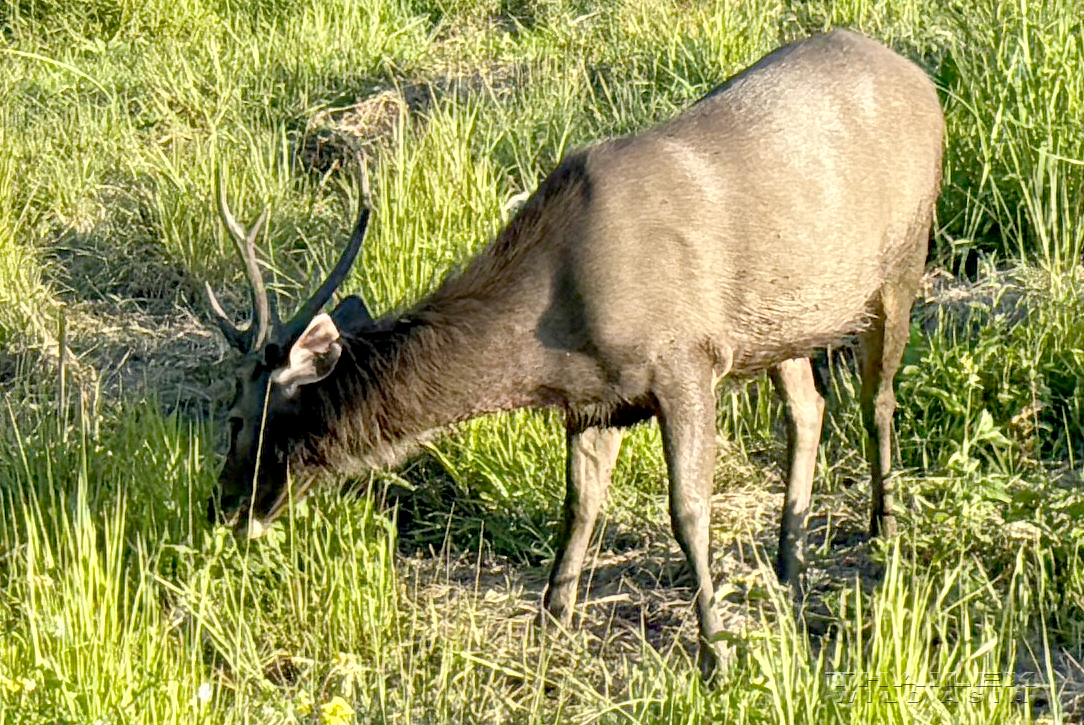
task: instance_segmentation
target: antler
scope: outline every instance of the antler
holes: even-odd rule
[[[369,208],[363,205],[357,224],[349,242],[329,276],[312,296],[300,309],[289,322],[279,329],[275,336],[275,342],[284,348],[292,345],[344,280],[354,261],[362,243],[370,214]]]
[[[360,165],[361,181],[361,193],[359,199],[360,212],[353,234],[332,271],[317,290],[298,311],[289,322],[279,328],[275,335],[275,342],[285,349],[292,345],[344,280],[354,262],[363,241],[370,215],[370,188],[366,166],[363,161]]]
[[[263,225],[268,217],[269,209],[265,208],[251,230],[247,232],[236,220],[229,209],[226,198],[224,177],[219,173],[216,198],[219,216],[227,228],[244,263],[251,287],[253,308],[250,330],[255,329],[255,336],[248,350],[258,349],[263,346],[273,331],[272,307],[255,254],[255,242]]]
[[[360,213],[354,232],[334,268],[327,278],[285,326],[278,320],[275,295],[269,295],[255,256],[255,241],[268,215],[266,208],[251,230],[246,232],[231,213],[226,202],[224,179],[219,175],[216,201],[220,217],[227,228],[243,261],[251,285],[253,307],[252,322],[244,331],[235,326],[226,315],[208,283],[207,292],[217,325],[231,344],[245,353],[262,348],[271,338],[281,350],[288,350],[344,280],[356,258],[362,244],[370,215],[368,174],[362,163]]]
[[[212,288],[209,283],[205,283],[206,291],[214,316],[214,321],[232,346],[246,354],[251,349],[251,345],[253,329],[251,325],[246,329],[242,330],[235,326],[223,310]]]

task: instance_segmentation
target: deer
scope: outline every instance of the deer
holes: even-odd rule
[[[242,353],[236,395],[228,414],[230,446],[207,515],[257,535],[324,471],[366,471],[396,465],[428,435],[475,416],[522,408],[554,408],[564,412],[566,449],[564,516],[542,606],[555,620],[570,625],[585,555],[627,427],[655,418],[660,427],[668,480],[671,527],[694,578],[700,669],[709,677],[723,658],[710,564],[710,525],[716,445],[716,384],[766,372],[782,401],[786,425],[785,493],[775,567],[780,581],[798,586],[805,564],[806,532],[825,402],[809,358],[843,342],[854,347],[871,482],[870,536],[892,536],[896,530],[892,481],[893,382],[909,337],[910,310],[923,272],[940,187],[944,121],[936,89],[920,67],[877,42],[844,29],[785,44],[734,76],[672,119],[634,135],[600,141],[566,155],[489,244],[410,308],[374,318],[359,296],[346,296],[329,312],[321,311],[349,272],[363,241],[371,211],[363,202],[354,232],[330,274],[290,320],[283,324],[261,275],[254,245],[267,209],[249,232],[234,219],[220,184],[217,210],[244,264],[252,292],[251,324],[235,327],[207,285],[215,320],[228,341]]]

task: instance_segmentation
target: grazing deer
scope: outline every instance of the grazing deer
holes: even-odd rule
[[[245,331],[234,327],[210,293],[218,324],[230,342],[244,353],[236,397],[229,415],[230,447],[210,514],[251,521],[255,533],[304,490],[289,488],[287,471],[391,466],[425,433],[477,415],[525,407],[557,407],[566,413],[567,462],[564,522],[543,604],[559,620],[570,620],[586,548],[618,454],[623,428],[655,416],[660,424],[669,478],[671,526],[695,576],[703,671],[711,671],[718,656],[709,549],[710,502],[716,449],[715,380],[725,375],[743,376],[767,370],[786,406],[789,466],[777,565],[782,581],[796,582],[803,566],[803,546],[824,406],[808,356],[849,336],[857,339],[861,394],[872,474],[871,534],[893,534],[895,525],[889,484],[893,381],[908,339],[910,309],[924,264],[941,169],[943,119],[934,87],[920,68],[870,39],[839,30],[782,47],[732,78],[673,120],[634,136],[601,142],[569,156],[548,176],[492,244],[413,308],[374,320],[358,297],[347,297],[329,314],[320,311],[349,270],[362,242],[369,213],[364,207],[355,231],[331,275],[288,323],[278,322],[254,255],[254,241],[267,212],[249,234],[232,218],[219,187],[219,211],[244,260],[253,291],[253,322]]]

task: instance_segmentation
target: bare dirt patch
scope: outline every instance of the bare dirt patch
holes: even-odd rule
[[[232,354],[212,329],[190,311],[178,306],[152,313],[133,306],[117,305],[83,305],[76,309],[85,318],[85,332],[80,337],[78,350],[81,360],[97,369],[101,394],[110,399],[155,397],[167,412],[176,410],[202,417],[223,400],[231,388],[233,379],[222,371],[223,361]]]
[[[580,666],[578,675],[593,680],[598,688],[615,688],[616,662],[639,663],[649,654],[643,645],[664,658],[676,655],[695,662],[697,628],[691,576],[670,530],[664,501],[660,499],[656,516],[630,530],[629,522],[603,517],[598,526],[584,568],[572,631],[547,623],[549,645]],[[431,613],[433,622],[445,622],[449,632],[460,631],[465,619],[486,632],[478,636],[496,662],[521,656],[524,646],[544,648],[539,638],[540,609],[550,562],[526,566],[485,552],[457,552],[447,546],[435,556],[414,553],[400,563],[412,607]],[[783,495],[777,468],[766,472],[726,461],[720,467],[713,504],[713,572],[718,594],[717,607],[726,632],[739,642],[776,615],[775,603],[787,595],[779,589],[772,567]],[[816,511],[833,512],[815,517],[811,523],[810,594],[803,611],[812,634],[827,631],[828,611],[821,600],[858,579],[872,589],[879,573],[864,535],[849,524],[860,517],[848,508],[858,501],[865,509],[865,498],[846,492],[817,499]],[[583,653],[608,665],[591,674],[583,671]]]
[[[1022,267],[1008,270],[987,269],[975,280],[955,277],[943,269],[930,270],[923,278],[912,316],[925,332],[932,333],[940,326],[947,325],[956,333],[967,333],[976,328],[987,318],[1001,315],[1006,325],[1014,325],[1027,320],[1028,271]]]
[[[326,174],[337,168],[351,169],[357,167],[358,157],[382,147],[391,147],[398,143],[401,132],[409,128],[424,126],[426,114],[437,100],[443,98],[461,100],[486,92],[502,98],[512,92],[525,70],[519,66],[491,63],[473,68],[448,68],[443,74],[378,90],[349,104],[322,109],[307,121],[298,141],[295,158],[300,168],[306,171]]]

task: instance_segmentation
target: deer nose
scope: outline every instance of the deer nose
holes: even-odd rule
[[[207,498],[207,519],[210,524],[226,523],[236,515],[243,507],[246,497],[242,494],[231,492],[222,492]]]

